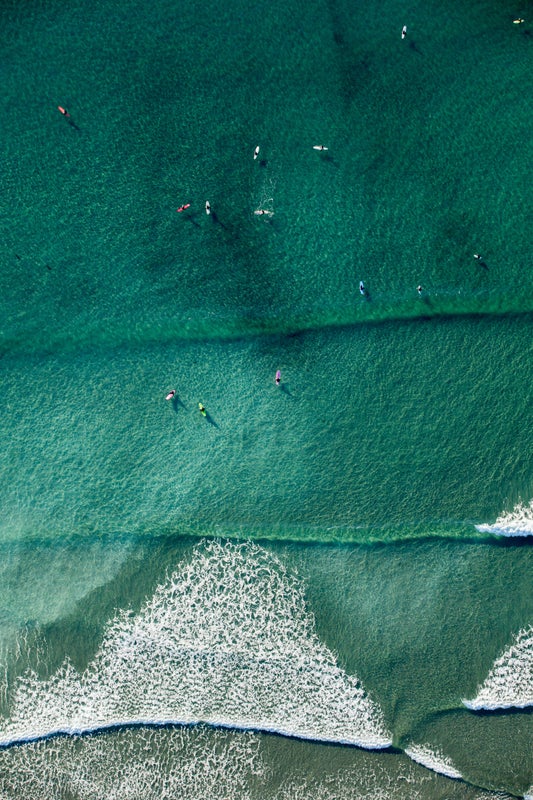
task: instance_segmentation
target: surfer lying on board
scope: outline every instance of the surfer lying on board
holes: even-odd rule
[[[70,117],[70,115],[66,109],[60,106],[57,107],[61,114],[66,117]]]
[[[276,385],[279,385],[281,381],[281,374],[280,370],[277,370],[275,378],[275,381]]]
[[[198,405],[200,412],[204,417],[207,415],[206,410],[202,403],[199,403]]]
[[[180,213],[189,208],[191,204],[189,203],[188,203],[181,206],[177,209],[175,210],[179,213]]]

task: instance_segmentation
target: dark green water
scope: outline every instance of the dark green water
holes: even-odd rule
[[[17,3],[1,6],[4,213],[0,222],[1,524],[1,718],[0,793],[7,798],[155,797],[473,799],[533,793],[532,445],[531,114],[527,96],[533,37],[529,2],[511,9],[498,2],[379,4],[332,2],[262,4],[174,2]]]

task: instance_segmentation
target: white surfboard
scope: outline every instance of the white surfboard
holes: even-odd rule
[[[260,149],[259,145],[258,147],[257,145],[254,151],[254,160],[257,159]]]
[[[328,149],[329,148],[323,145],[316,145],[312,147],[314,148],[313,149],[320,151],[327,151]]]

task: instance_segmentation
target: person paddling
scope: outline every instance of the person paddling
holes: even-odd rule
[[[180,213],[189,208],[191,204],[189,203],[188,203],[181,206],[177,209],[175,210],[179,213]]]
[[[276,385],[279,385],[281,381],[281,374],[280,370],[277,370],[276,373],[275,377],[275,381]]]
[[[70,115],[68,111],[64,108],[60,106],[57,107],[61,114],[66,117],[70,117]]]

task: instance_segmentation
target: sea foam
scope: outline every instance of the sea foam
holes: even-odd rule
[[[138,728],[120,730],[108,735],[51,738],[0,751],[0,800],[66,800],[177,800],[321,800],[433,800],[437,797],[449,800],[513,800],[509,795],[480,790],[463,783],[451,782],[439,775],[428,772],[399,754],[382,754],[360,750],[351,750],[351,763],[340,767],[332,754],[324,761],[324,751],[317,750],[318,759],[310,761],[297,746],[280,761],[278,748],[271,748],[265,738],[251,732],[213,730],[201,726],[193,728],[152,729]]]
[[[194,799],[211,800],[237,797],[241,800],[251,800],[250,781],[264,776],[264,767],[260,758],[258,737],[250,733],[232,736],[229,732],[179,728],[171,731],[144,729],[125,731],[109,736],[47,740],[0,752],[0,799],[5,800],[44,800],[61,800],[66,797],[82,800],[156,800]]]
[[[454,779],[462,779],[462,775],[453,765],[449,758],[425,745],[413,745],[405,749],[405,753],[414,761],[438,773]]]
[[[528,506],[519,502],[514,508],[512,512],[503,514],[492,524],[486,524],[476,525],[476,529],[480,532],[493,534],[510,537],[520,537],[533,535],[533,500],[531,500]]]
[[[317,637],[312,614],[306,608],[303,585],[296,575],[289,573],[279,559],[256,545],[236,545],[213,542],[197,546],[189,563],[183,565],[159,587],[138,613],[120,612],[110,623],[97,654],[81,675],[68,660],[49,680],[41,680],[35,673],[23,675],[14,691],[9,716],[0,727],[0,744],[45,737],[55,733],[79,733],[128,724],[205,723],[233,728],[271,731],[295,737],[352,744],[368,748],[384,748],[392,743],[379,707],[364,691],[357,678],[339,668],[331,651]]]
[[[514,707],[521,708],[533,705],[533,625],[519,631],[513,644],[496,660],[485,681],[478,689],[476,697],[471,700],[463,700],[464,705],[468,708],[474,710],[491,710]]]

